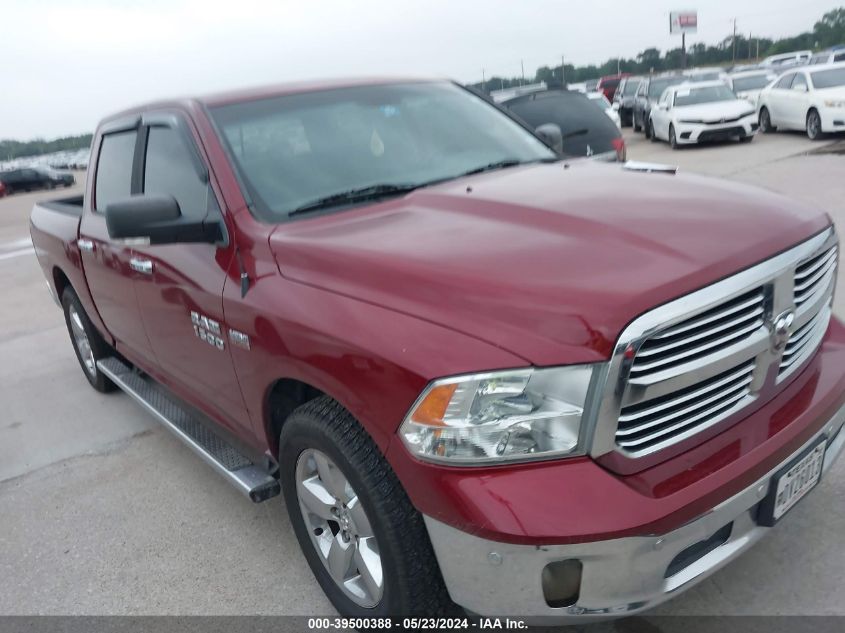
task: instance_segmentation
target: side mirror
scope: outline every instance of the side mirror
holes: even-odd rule
[[[808,92],[808,87],[805,85],[794,85],[796,86],[792,86],[792,90],[799,92]]]
[[[535,133],[543,142],[557,153],[562,155],[563,151],[563,137],[561,127],[554,123],[547,123],[539,126],[535,129]]]
[[[150,244],[187,243],[215,243],[222,240],[223,234],[219,220],[211,219],[188,219],[183,216],[178,203],[171,195],[138,195],[107,205],[105,212],[106,225],[111,239],[148,239]]]

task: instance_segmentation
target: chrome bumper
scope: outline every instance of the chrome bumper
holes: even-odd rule
[[[657,605],[693,586],[734,559],[764,536],[770,528],[757,525],[754,518],[755,508],[768,493],[770,480],[778,470],[797,457],[824,434],[829,438],[822,473],[823,479],[845,445],[845,410],[843,406],[820,432],[780,465],[752,485],[697,519],[664,535],[633,537],[570,545],[532,546],[509,544],[486,540],[458,530],[425,515],[425,520],[442,574],[452,599],[467,610],[478,615],[522,617],[545,624],[552,618],[561,622],[628,615]],[[577,558],[583,565],[579,598],[573,606],[551,608],[545,600],[540,576],[547,563]],[[721,544],[667,578],[668,565],[684,550],[709,538],[732,522],[730,536]]]

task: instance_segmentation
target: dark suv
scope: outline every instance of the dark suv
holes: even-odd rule
[[[682,83],[688,79],[681,75],[662,75],[646,77],[640,83],[637,90],[633,108],[633,124],[634,132],[644,130],[647,138],[651,138],[652,134],[649,125],[649,117],[652,106],[656,103],[665,89],[671,86]]]
[[[605,113],[580,92],[561,90],[548,90],[516,97],[499,104],[534,129],[550,123],[559,127],[561,131],[563,153],[572,156],[584,156],[600,160],[615,161],[625,160],[626,149],[620,130]]]
[[[21,168],[0,172],[0,181],[5,185],[7,193],[11,194],[16,191],[30,191],[43,188],[52,189],[55,185],[54,181],[47,173],[35,168]]]
[[[616,104],[619,113],[621,125],[624,127],[632,125],[633,121],[633,113],[637,90],[644,77],[632,76],[630,77],[624,77],[621,81],[614,96],[613,103]]]

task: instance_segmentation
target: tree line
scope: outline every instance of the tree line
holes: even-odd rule
[[[687,49],[687,67],[748,63],[767,56],[798,50],[820,50],[845,43],[845,6],[828,12],[814,25],[813,30],[790,37],[773,40],[769,38],[748,38],[738,33],[735,38],[731,35],[714,45],[696,43]],[[644,74],[682,68],[683,62],[683,50],[679,47],[662,52],[653,46],[642,51],[633,59],[613,58],[600,65],[575,66],[565,63],[563,76],[560,65],[552,67],[544,66],[537,69],[533,78],[525,80],[530,83],[544,81],[550,86],[560,86],[564,78],[568,84],[615,74],[619,71],[635,74]],[[524,81],[519,77],[508,78],[495,76],[471,86],[486,92],[520,85]]]
[[[10,160],[21,157],[34,156],[62,151],[69,151],[89,148],[92,141],[92,133],[80,135],[63,137],[48,141],[43,139],[36,139],[28,141],[0,140],[0,160]]]

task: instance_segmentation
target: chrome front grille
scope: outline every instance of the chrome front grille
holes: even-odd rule
[[[639,451],[660,443],[685,429],[701,425],[708,425],[728,414],[749,395],[755,366],[753,360],[714,377],[668,395],[622,409],[616,434],[617,444],[628,451]]]
[[[642,458],[664,451],[709,429],[734,423],[743,409],[759,399],[769,399],[778,393],[778,384],[805,365],[821,343],[830,321],[838,251],[832,228],[798,246],[724,280],[659,307],[634,320],[619,337],[610,366],[596,425],[591,453],[597,457],[613,450],[629,458]]]
[[[653,373],[664,371],[696,360],[741,342],[764,325],[764,288],[758,287],[753,290],[649,337],[640,346],[630,370],[630,377],[637,378]]]
[[[797,267],[794,279],[794,301],[796,308],[810,301],[819,294],[828,290],[835,275],[836,270],[838,249],[834,246],[826,251],[809,259]]]

